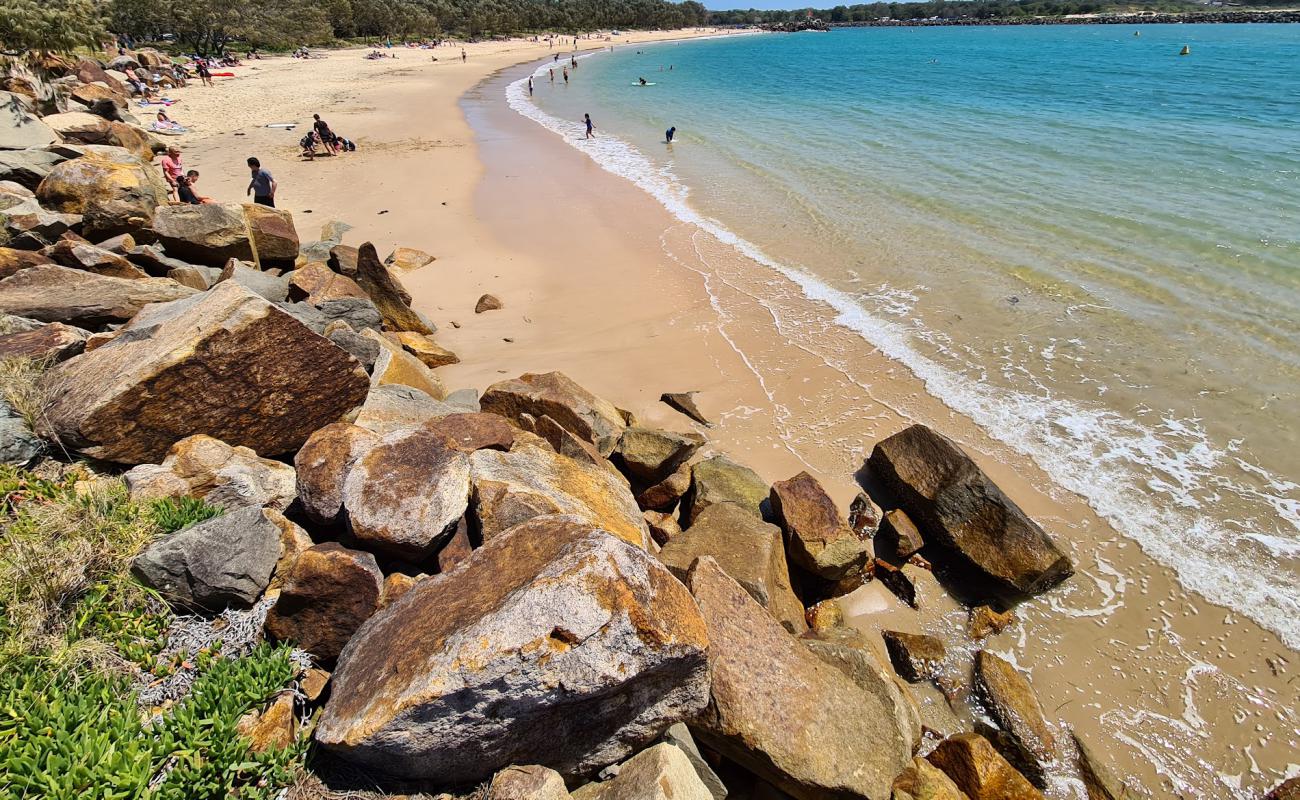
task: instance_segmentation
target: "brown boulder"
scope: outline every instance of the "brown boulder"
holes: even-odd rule
[[[646,749],[619,765],[612,778],[605,781],[588,783],[575,790],[572,797],[576,800],[714,800],[714,797],[699,775],[684,750],[673,744],[663,742]]]
[[[675,410],[693,420],[707,427],[712,425],[699,409],[694,400],[695,391],[682,393],[662,393],[660,400]]]
[[[927,756],[927,760],[944,772],[972,800],[1043,800],[1043,795],[1036,789],[1000,755],[984,737],[974,733],[962,733],[947,738]]]
[[[297,736],[297,720],[294,709],[294,693],[287,691],[277,695],[264,711],[251,711],[239,720],[235,731],[248,740],[251,751],[255,753],[263,753],[271,750],[287,748],[293,744]]]
[[[424,429],[437,437],[450,447],[467,453],[482,449],[510,450],[514,443],[515,431],[502,417],[492,414],[472,412],[450,414],[425,423]]]
[[[1015,624],[1017,619],[1014,610],[1000,612],[987,605],[981,605],[971,609],[968,621],[968,631],[972,640],[979,641],[991,635],[998,633]]]
[[[553,770],[537,765],[529,766],[511,766],[501,770],[493,777],[487,793],[487,800],[567,800],[570,796],[567,790],[562,776]]]
[[[264,269],[272,267],[292,267],[298,255],[300,241],[290,212],[257,204],[243,204],[243,213],[248,232],[251,236],[252,260]]]
[[[878,700],[891,720],[884,728],[894,746],[909,753],[915,753],[922,739],[922,723],[921,710],[907,687],[879,657],[861,632],[848,627],[836,627],[801,640],[818,658],[839,670],[861,689]]]
[[[388,774],[458,785],[481,781],[511,763],[541,763],[569,776],[585,776],[636,751],[680,719],[696,715],[708,696],[708,638],[692,598],[667,571],[644,552],[583,521],[563,516],[534,519],[487,542],[456,570],[420,583],[364,626],[345,649],[333,678],[333,692],[315,733],[319,744],[345,759]]]
[[[1073,574],[1073,564],[1044,531],[1010,500],[956,444],[922,425],[914,425],[875,445],[869,463],[873,474],[886,485],[924,535],[926,542],[950,560],[957,579],[973,584],[973,588],[999,596],[1018,597],[1042,593]]]
[[[351,533],[364,546],[393,555],[418,561],[432,554],[454,534],[457,522],[467,509],[470,487],[469,459],[463,452],[448,447],[442,438],[424,428],[389,433],[352,464],[343,485],[343,504]]]
[[[671,511],[690,488],[691,480],[691,471],[689,467],[683,466],[658,483],[644,489],[637,496],[637,502],[643,509],[660,511],[664,512]]]
[[[673,538],[681,535],[682,531],[675,517],[671,514],[655,511],[644,511],[643,516],[653,540],[661,546],[666,544]]]
[[[724,456],[717,455],[694,464],[691,469],[691,486],[683,501],[686,506],[686,522],[690,522],[710,505],[724,502],[737,504],[755,516],[763,517],[762,505],[769,498],[769,485],[751,469],[735,462]]]
[[[51,323],[29,331],[22,331],[0,335],[0,359],[15,358],[24,358],[53,363],[65,360],[84,351],[89,334],[82,329],[57,323]]]
[[[56,263],[69,268],[82,270],[104,276],[129,279],[145,278],[149,277],[146,272],[121,256],[91,244],[67,238],[63,238],[45,250],[45,254]]]
[[[397,430],[413,428],[435,419],[460,411],[459,407],[432,398],[425,391],[399,384],[372,386],[363,405],[356,417],[354,424],[380,434],[384,434]]]
[[[711,694],[708,708],[691,724],[702,743],[799,800],[824,800],[828,798],[885,798],[894,777],[908,764],[912,754],[897,733],[892,712],[881,698],[865,692],[840,670],[822,661],[798,640],[790,636],[760,605],[710,558],[700,558],[690,572],[687,582],[704,618],[710,642]]]
[[[245,264],[232,258],[221,271],[215,283],[231,281],[237,283],[272,303],[279,303],[287,300],[288,288],[288,278],[260,270],[253,265]]]
[[[106,144],[123,148],[130,153],[147,162],[152,161],[156,150],[160,150],[162,146],[158,140],[146,131],[138,126],[118,121],[110,121]]]
[[[34,266],[54,263],[51,259],[37,252],[0,247],[0,281],[24,269]]]
[[[542,374],[527,373],[517,378],[499,382],[490,386],[481,399],[482,410],[495,413],[518,422],[524,413],[536,418],[548,416],[575,435],[594,445],[602,456],[609,457],[627,426],[617,408],[607,401],[594,395],[561,373],[551,372]]]
[[[75,85],[70,93],[72,98],[85,105],[92,107],[97,103],[107,101],[116,106],[125,109],[128,101],[125,93],[102,85],[90,83]]]
[[[326,301],[347,297],[369,298],[364,291],[352,280],[329,269],[325,264],[318,262],[311,262],[289,273],[288,299],[295,302],[306,302],[313,305]]]
[[[836,581],[851,573],[860,572],[872,556],[870,543],[858,537],[841,516],[834,503],[817,480],[805,471],[788,480],[777,482],[771,488],[769,498],[773,516],[784,531],[791,561],[824,580]]]
[[[881,634],[895,671],[900,677],[910,682],[918,682],[928,680],[935,677],[946,656],[946,651],[942,641],[934,636],[882,629]]]
[[[224,283],[192,298],[154,306],[135,316],[115,341],[55,367],[42,378],[41,386],[51,400],[44,419],[47,434],[92,457],[126,463],[157,463],[177,440],[200,433],[270,456],[296,451],[313,431],[337,420],[364,401],[368,380],[357,361],[276,307],[234,283]],[[49,267],[29,269],[0,284],[0,296],[5,284]],[[98,281],[120,280],[93,276]],[[120,281],[131,285],[148,281]]]
[[[455,353],[440,346],[429,336],[409,331],[398,331],[384,334],[407,352],[414,356],[431,369],[461,362],[459,358]]]
[[[354,633],[377,609],[382,589],[383,577],[372,554],[344,548],[335,541],[312,546],[298,556],[276,602],[266,617],[265,630],[275,640],[292,642],[310,653],[322,663],[331,663],[337,658]]]
[[[484,294],[477,300],[474,311],[477,315],[492,310],[499,310],[503,308],[502,302],[496,297],[490,294]]]
[[[110,122],[103,117],[87,112],[73,111],[46,115],[43,119],[44,124],[52,129],[65,141],[87,144],[109,144]]]
[[[0,311],[49,322],[62,322],[88,328],[131,320],[146,304],[167,302],[194,295],[194,290],[164,278],[134,279],[113,278],[55,265],[41,265],[24,269],[0,282]]]
[[[163,498],[194,498],[228,510],[246,507],[268,507],[281,511],[287,510],[297,496],[295,470],[280,462],[262,458],[248,447],[234,447],[207,435],[195,435],[176,441],[160,464],[141,464],[125,473],[124,477],[132,500],[141,501]]]
[[[410,271],[425,266],[437,259],[423,251],[417,249],[405,247],[397,247],[385,260],[385,265],[402,271]]]
[[[607,470],[557,454],[544,445],[517,443],[512,451],[479,450],[470,454],[473,495],[472,512],[484,540],[519,522],[540,514],[566,514],[576,516],[601,527],[637,547],[648,548],[650,538],[640,511],[621,477]]]
[[[862,538],[871,538],[877,531],[883,515],[880,509],[865,492],[859,492],[850,504],[849,517],[848,521],[851,528]]]
[[[81,215],[47,210],[43,208],[34,200],[26,200],[0,211],[0,242],[5,242],[14,248],[27,250],[43,248],[56,241],[82,222]]]
[[[345,480],[354,463],[379,442],[380,437],[371,431],[348,423],[339,422],[327,425],[312,433],[295,456],[296,486],[301,507],[309,519],[319,524],[328,525],[339,521],[343,506],[343,492]]]
[[[698,557],[709,556],[793,634],[799,635],[807,629],[804,608],[793,591],[780,529],[756,518],[735,504],[723,503],[706,508],[688,529],[668,541],[657,556],[683,582]]]
[[[1011,664],[985,649],[975,654],[974,687],[977,696],[1001,730],[995,742],[1006,757],[1039,788],[1046,788],[1046,766],[1057,758],[1057,743],[1055,735],[1028,680]]]
[[[896,778],[892,786],[891,800],[970,800],[968,796],[944,773],[923,758],[915,758],[909,767]]]
[[[159,207],[153,218],[151,231],[170,256],[198,264],[222,268],[232,259],[251,262],[254,256],[243,209],[239,204],[197,204],[168,205]]]
[[[666,478],[692,457],[705,441],[699,434],[680,434],[672,432],[639,427],[628,427],[622,434],[611,456],[629,478],[643,485],[652,485]]]
[[[1086,800],[1138,800],[1136,791],[1129,788],[1130,780],[1120,781],[1104,763],[1100,757],[1076,732],[1071,732],[1077,758],[1075,762],[1085,789]],[[1278,786],[1274,791],[1265,796],[1264,800],[1300,800],[1300,778],[1295,778]]]
[[[72,72],[76,75],[79,81],[84,84],[102,83],[114,91],[125,93],[126,87],[122,82],[109,75],[100,63],[90,59],[82,59],[72,68]]]
[[[895,509],[885,513],[880,523],[877,535],[884,546],[886,555],[898,561],[905,561],[924,547],[925,542],[919,530],[902,509]]]
[[[158,173],[141,159],[122,150],[93,149],[80,157],[65,161],[53,167],[37,188],[35,194],[43,207],[63,213],[83,215],[83,235],[95,239],[113,236],[147,226],[153,221],[156,208],[167,204],[168,192],[166,184]]]
[[[385,337],[372,329],[367,329],[361,332],[362,336],[376,343],[380,349],[371,372],[371,382],[372,388],[387,385],[403,385],[420,390],[435,400],[444,400],[447,395],[446,389],[434,373],[419,360]]]
[[[409,297],[398,281],[379,260],[373,244],[366,242],[357,249],[355,279],[379,310],[383,319],[383,328],[390,331],[408,331],[429,335],[435,332],[408,304]]]

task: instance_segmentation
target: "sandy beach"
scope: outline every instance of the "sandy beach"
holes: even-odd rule
[[[651,198],[505,106],[504,85],[553,52],[543,41],[469,43],[428,50],[393,49],[397,59],[365,60],[366,50],[331,51],[321,60],[269,59],[247,63],[212,89],[194,84],[177,92],[171,116],[192,130],[178,138],[187,167],[200,170],[199,193],[225,203],[245,197],[247,156],[258,156],[279,182],[278,205],[293,212],[299,230],[308,233],[335,219],[351,224],[347,243],[374,242],[382,256],[398,245],[423,249],[438,258],[432,265],[402,277],[417,306],[438,325],[437,341],[459,354],[462,363],[438,370],[449,387],[479,389],[517,373],[560,370],[652,425],[685,431],[693,424],[657,401],[661,392],[698,390],[711,447],[750,465],[770,481],[808,470],[845,506],[858,490],[863,462],[875,442],[919,420],[961,442],[1007,493],[1073,553],[1079,573],[1063,587],[1020,607],[1021,624],[994,640],[990,647],[1029,672],[1046,709],[1073,729],[1147,796],[1254,797],[1300,769],[1296,655],[1267,630],[1185,592],[1169,573],[1028,462],[928,395],[921,380],[877,351],[847,345],[855,364],[829,364],[799,344],[808,337],[843,337],[830,308],[809,304],[802,294],[669,214]],[[967,650],[964,610],[946,597],[934,596],[918,617],[884,616],[870,594],[855,595],[849,615],[927,631]],[[359,146],[355,154],[300,160],[297,144],[315,112]],[[774,327],[773,296],[800,306],[805,322],[797,331]],[[616,38],[616,48],[717,31],[640,33]],[[953,718],[936,690],[922,698],[936,728]],[[487,291],[502,299],[504,309],[476,316],[474,300]],[[1052,796],[1075,797],[1076,786],[1059,785]],[[578,48],[609,46],[602,40],[581,40]],[[292,131],[264,126],[296,122]],[[868,384],[848,376],[874,375]]]

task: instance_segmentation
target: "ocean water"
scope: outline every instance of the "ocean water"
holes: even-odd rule
[[[807,298],[833,307],[838,325],[912,370],[935,397],[1034,461],[1205,598],[1246,614],[1300,650],[1300,351],[1300,25],[1179,25],[862,29],[788,35],[759,35],[616,49],[581,59],[566,87],[559,63],[538,68],[532,98],[520,80],[506,90],[511,106],[655,196],[685,224],[697,226],[714,244],[794,281]],[[597,139],[582,140],[582,113],[595,119]],[[847,355],[828,346],[820,354],[832,365]],[[798,320],[776,320],[782,331],[798,331]],[[671,147],[662,132],[678,127]]]

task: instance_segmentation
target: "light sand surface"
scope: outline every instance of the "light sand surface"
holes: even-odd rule
[[[458,46],[429,51],[397,50],[398,60],[364,61],[364,51],[333,52],[324,60],[255,62],[215,88],[190,87],[171,116],[196,128],[181,140],[187,166],[201,170],[200,193],[221,201],[241,199],[248,178],[243,159],[256,154],[280,182],[280,205],[291,210],[304,237],[332,218],[354,224],[347,242],[374,241],[382,256],[397,244],[427,250],[439,260],[403,279],[421,308],[439,325],[438,341],[460,354],[463,363],[438,370],[450,387],[478,387],[520,372],[559,369],[651,424],[686,430],[693,424],[656,401],[662,391],[699,390],[699,405],[718,423],[707,431],[711,446],[755,467],[767,480],[783,479],[807,468],[844,504],[859,488],[856,478],[874,441],[918,420],[961,440],[1011,496],[1073,552],[1080,573],[1062,588],[1021,607],[1022,624],[987,644],[1028,671],[1048,713],[1075,728],[1110,760],[1115,773],[1133,777],[1151,796],[1256,797],[1300,763],[1299,684],[1295,654],[1255,624],[1183,592],[1170,575],[1034,467],[931,398],[914,376],[835,325],[830,310],[805,300],[793,286],[674,219],[657,202],[503,105],[503,78],[480,83],[497,70],[551,55],[545,44],[514,42],[467,45],[468,61],[461,64]],[[888,612],[889,624],[937,633],[966,654],[963,611],[937,595],[916,615]],[[296,144],[315,112],[360,145],[358,153],[299,162]],[[877,628],[879,596],[868,590],[848,603],[865,628]],[[828,363],[809,342],[842,337],[843,361]],[[505,309],[476,316],[473,302],[485,291],[502,298]],[[301,124],[293,133],[261,127],[279,121]],[[1061,783],[1052,796],[1069,797],[1076,787]],[[926,693],[935,720],[943,700]],[[797,330],[774,323],[798,317]],[[681,34],[639,35],[638,42]]]

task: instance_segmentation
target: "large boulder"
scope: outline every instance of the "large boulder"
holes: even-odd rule
[[[1036,789],[1000,755],[988,740],[976,733],[962,733],[946,738],[925,758],[944,772],[971,800],[1043,800],[1043,795]]]
[[[492,800],[569,800],[570,796],[562,776],[554,770],[538,765],[510,766],[500,771],[493,777],[486,796]]]
[[[96,240],[132,231],[147,226],[153,221],[155,209],[168,203],[168,189],[160,174],[138,157],[116,148],[91,149],[80,157],[60,163],[52,168],[36,189],[36,194],[43,207],[65,213],[83,215],[83,235]]]
[[[250,235],[254,262],[264,268],[293,266],[299,252],[299,238],[290,212],[257,204],[244,204],[243,209],[246,226]]]
[[[626,484],[611,471],[557,454],[543,445],[517,443],[509,453],[486,449],[470,453],[473,500],[472,513],[485,540],[531,517],[546,514],[571,514],[602,527],[625,541],[644,549],[649,546],[649,533],[641,513]]]
[[[391,331],[409,331],[424,334],[432,334],[436,331],[416,312],[410,308],[408,295],[397,280],[380,261],[373,244],[366,242],[357,251],[355,272],[351,274],[346,268],[338,270],[352,279],[367,293],[382,315],[384,328]]]
[[[314,430],[337,420],[364,401],[369,380],[359,362],[249,290],[228,281],[192,298],[154,306],[137,315],[114,341],[54,368],[43,377],[41,386],[51,400],[45,418],[48,434],[87,455],[121,463],[158,463],[177,440],[200,432],[269,457],[295,451]],[[0,283],[1,296],[4,284],[45,268],[33,268]]]
[[[969,800],[968,796],[944,773],[923,758],[915,758],[909,766],[895,780],[892,786],[891,800]]]
[[[709,706],[691,725],[703,743],[799,800],[823,800],[827,798],[887,798],[893,778],[909,763],[912,754],[895,729],[894,717],[885,701],[862,690],[843,672],[819,659],[806,646],[788,634],[762,607],[711,558],[699,558],[687,579],[708,628],[712,685]]]
[[[170,601],[183,606],[196,606],[218,611],[230,605],[251,606],[268,586],[282,549],[282,529],[271,516],[278,513],[258,508],[244,508],[199,523],[155,542],[135,559],[131,569],[141,581],[159,592]]]
[[[0,247],[0,280],[8,277],[23,269],[34,266],[54,263],[51,259],[37,252],[25,250],[21,250],[5,247]]]
[[[131,279],[150,277],[145,271],[122,256],[87,242],[64,237],[45,250],[45,254],[56,263],[69,268],[82,270],[104,276]]]
[[[411,271],[427,265],[436,260],[434,256],[417,249],[405,247],[397,247],[384,261],[385,265],[400,271]]]
[[[58,323],[50,323],[29,331],[20,331],[0,335],[0,359],[15,358],[27,358],[52,363],[65,360],[80,353],[84,350],[89,334],[82,329]]]
[[[691,467],[691,485],[683,500],[686,510],[686,522],[690,524],[707,506],[724,502],[737,504],[757,517],[763,517],[762,507],[769,495],[769,486],[756,472],[723,456],[719,455],[700,461]]]
[[[272,303],[278,303],[286,300],[288,292],[288,278],[259,270],[254,267],[246,265],[235,259],[230,259],[220,273],[216,283],[231,281],[237,283]]]
[[[297,496],[295,469],[283,463],[260,457],[248,447],[234,447],[210,436],[200,434],[181,439],[172,446],[161,464],[140,464],[123,475],[131,497],[135,501],[185,497],[201,499],[208,504],[226,509],[269,507],[283,512],[289,507]]]
[[[450,539],[467,507],[470,488],[470,458],[462,451],[449,447],[442,437],[424,428],[388,433],[374,446],[353,462],[344,482],[342,500],[351,533],[362,546],[414,561],[427,557]]]
[[[428,335],[408,331],[387,332],[385,336],[396,343],[431,369],[452,364],[459,363],[460,359],[455,353],[439,345]]]
[[[790,632],[798,635],[807,630],[803,605],[793,591],[780,529],[764,522],[734,503],[719,503],[706,508],[686,531],[671,538],[657,555],[679,579],[685,581],[692,565],[700,556],[711,556],[726,573],[739,583]]]
[[[147,304],[162,303],[195,295],[196,291],[165,278],[127,279],[108,277],[55,265],[41,265],[24,269],[0,282],[0,311],[49,322],[61,322],[87,328],[129,321]]]
[[[125,92],[126,88],[122,82],[109,75],[100,63],[91,59],[82,59],[71,69],[81,83],[85,84],[102,83],[115,91]]]
[[[82,222],[82,218],[79,214],[63,213],[42,208],[37,201],[28,199],[8,206],[0,215],[0,241],[7,242],[11,247],[29,250],[49,246]]]
[[[695,433],[685,434],[640,427],[629,427],[623,432],[612,457],[630,479],[646,486],[655,484],[666,478],[687,461],[704,444],[704,438]]]
[[[343,509],[345,481],[355,462],[379,443],[380,435],[356,425],[341,422],[328,425],[312,433],[297,453],[294,460],[298,495],[302,509],[309,519],[318,524],[331,525],[339,522]]]
[[[482,409],[520,422],[521,415],[526,414],[536,418],[548,416],[574,435],[594,445],[602,456],[608,457],[618,443],[626,426],[622,416],[613,404],[591,393],[560,372],[540,374],[528,373],[517,378],[499,382],[490,386],[481,399]]]
[[[383,322],[376,307],[366,298],[341,298],[321,302],[315,305],[301,302],[279,303],[280,307],[317,333],[324,334],[325,330],[332,323],[340,321],[345,322],[355,331],[360,332],[368,328],[379,329]]]
[[[385,434],[393,431],[417,427],[427,422],[463,410],[446,402],[433,399],[425,392],[409,386],[397,384],[373,386],[355,420],[356,425],[379,434]]]
[[[945,556],[955,578],[981,592],[1013,599],[1046,591],[1074,573],[1071,561],[1042,529],[999,489],[957,444],[922,425],[914,425],[876,444],[869,461],[872,473],[881,480],[920,529],[936,557]]]
[[[457,784],[480,782],[511,763],[539,763],[569,776],[586,776],[633,753],[680,719],[692,717],[704,707],[708,693],[707,637],[697,609],[682,585],[647,553],[578,518],[560,516],[535,519],[489,541],[454,571],[419,583],[363,627],[345,649],[333,678],[333,692],[315,733],[319,744],[348,760],[387,774]]]
[[[671,744],[661,743],[642,751],[620,765],[617,772],[611,780],[586,784],[573,792],[574,800],[714,800],[713,796],[697,774],[691,762],[683,751]]]
[[[1010,762],[1039,788],[1047,787],[1047,766],[1059,758],[1056,737],[1028,680],[1010,663],[989,651],[982,650],[976,653],[974,671],[974,686],[976,694],[999,728],[993,740]]]
[[[448,391],[433,372],[414,356],[408,353],[400,346],[372,329],[366,329],[360,334],[377,344],[380,350],[371,372],[371,386],[376,387],[387,385],[397,385],[408,386],[419,390],[436,400],[445,400]]]
[[[835,504],[817,480],[805,471],[788,480],[777,482],[772,486],[769,499],[773,515],[785,532],[791,560],[822,579],[836,581],[861,570],[872,556],[871,543],[857,536],[840,514]]]
[[[212,203],[195,205],[171,205],[158,208],[153,218],[151,232],[171,256],[194,263],[223,268],[231,259],[252,262],[253,250],[242,206],[234,203],[220,204]]]
[[[35,190],[44,178],[48,176],[56,165],[67,160],[65,156],[43,150],[0,150],[0,180],[14,182],[30,190]]]
[[[56,142],[60,139],[55,131],[32,112],[29,103],[23,102],[22,96],[6,92],[0,92],[0,150],[18,150],[45,146]]]
[[[348,297],[369,299],[364,291],[352,280],[329,269],[324,263],[312,262],[289,273],[288,298],[295,302],[305,302],[312,305],[317,305],[323,302]]]
[[[55,131],[62,140],[86,144],[108,144],[110,122],[99,115],[77,111],[47,115],[44,119],[45,124]]]
[[[384,579],[372,554],[345,548],[333,541],[307,548],[295,559],[275,604],[266,617],[265,630],[274,640],[291,642],[310,653],[321,663],[332,664],[357,630],[378,608]],[[339,693],[336,680],[334,694]]]

